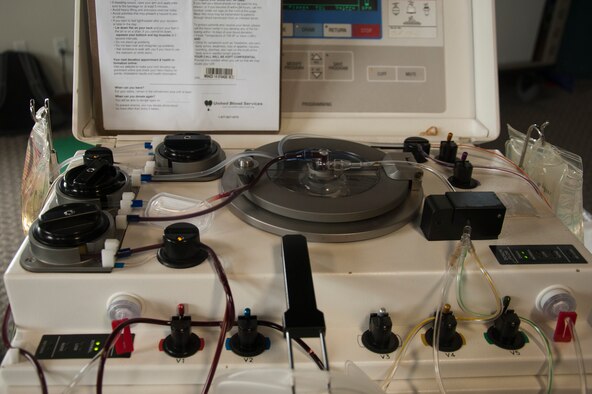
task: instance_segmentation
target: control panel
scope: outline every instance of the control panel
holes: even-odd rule
[[[284,112],[440,113],[446,110],[443,22],[442,14],[443,4],[436,0],[418,1],[339,0],[316,2],[304,0],[292,0],[283,2],[283,16],[282,33],[284,38],[282,59],[283,107]]]

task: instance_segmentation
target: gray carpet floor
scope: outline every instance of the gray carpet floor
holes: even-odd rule
[[[2,186],[0,190],[0,224],[2,236],[0,245],[0,261],[2,265],[2,273],[6,269],[24,236],[20,225],[21,221],[20,212],[20,190],[21,178],[27,140],[27,136],[23,134],[16,134],[18,135],[4,136],[0,137],[0,178],[2,181]],[[4,286],[0,286],[0,296],[3,302],[5,298],[5,291]]]
[[[500,80],[500,108],[502,125],[510,123],[519,130],[525,130],[532,123],[541,123],[548,120],[552,123],[547,129],[547,138],[550,142],[580,155],[584,161],[585,176],[584,183],[584,206],[587,211],[592,212],[592,153],[592,80],[577,81],[573,91],[569,92],[555,85],[544,84],[540,86],[538,94],[529,101],[525,101],[516,91],[515,79],[511,76],[503,76]],[[28,135],[26,131],[10,133],[4,132],[0,134],[0,221],[1,228],[0,247],[0,258],[1,272],[4,272],[23,239],[20,221],[20,186],[22,169]],[[507,134],[503,125],[500,138],[483,146],[502,150]],[[4,311],[6,303],[6,293],[2,282],[0,282],[0,311]],[[63,137],[69,135],[69,130],[54,132],[54,137]],[[0,347],[0,360],[2,355]]]
[[[12,133],[0,134],[0,241],[0,272],[4,273],[25,236],[21,228],[20,193],[22,171],[28,139],[28,132],[16,131]],[[3,315],[7,301],[6,291],[2,280],[0,284],[0,310]],[[69,130],[62,130],[54,133],[54,137],[62,137],[70,134]],[[0,344],[0,360],[4,353],[3,345]]]
[[[0,175],[2,182],[2,186],[0,189],[0,227],[1,231],[0,244],[0,262],[2,271],[4,273],[17,249],[24,237],[21,226],[20,205],[20,190],[22,170],[22,165],[24,161],[27,140],[27,136],[19,133],[15,135],[0,136]],[[0,285],[0,303],[3,315],[7,300],[6,292],[2,281]],[[5,351],[2,344],[0,347],[0,357],[2,357]]]

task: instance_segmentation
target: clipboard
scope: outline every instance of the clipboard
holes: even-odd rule
[[[247,133],[278,133],[280,129],[281,4],[274,0],[267,0],[264,6],[235,10],[230,7],[231,2],[202,1],[198,2],[169,2],[161,4],[140,0],[133,3],[87,0],[89,37],[92,81],[92,107],[97,130],[101,135],[114,136],[121,134],[150,134],[168,132]],[[243,13],[248,13],[250,19],[239,17]],[[230,18],[225,22],[225,14]],[[187,32],[192,32],[190,40]]]

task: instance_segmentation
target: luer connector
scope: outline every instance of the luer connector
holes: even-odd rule
[[[177,316],[173,316],[171,320],[171,334],[161,341],[161,349],[170,356],[176,358],[184,358],[192,356],[204,347],[204,341],[191,331],[191,316],[185,315],[185,309],[183,304],[179,304],[177,308],[178,312]]]
[[[440,322],[438,348],[440,351],[447,352],[453,352],[459,350],[465,343],[463,336],[456,331],[457,321],[453,313],[450,309],[450,305],[446,304],[442,310],[440,317]],[[434,327],[430,327],[424,336],[425,341],[429,346],[433,346],[434,342]]]

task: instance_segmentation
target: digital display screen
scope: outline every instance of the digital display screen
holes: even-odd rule
[[[320,1],[308,0],[283,0],[283,9],[290,11],[374,11],[378,10],[378,0],[324,0]]]

